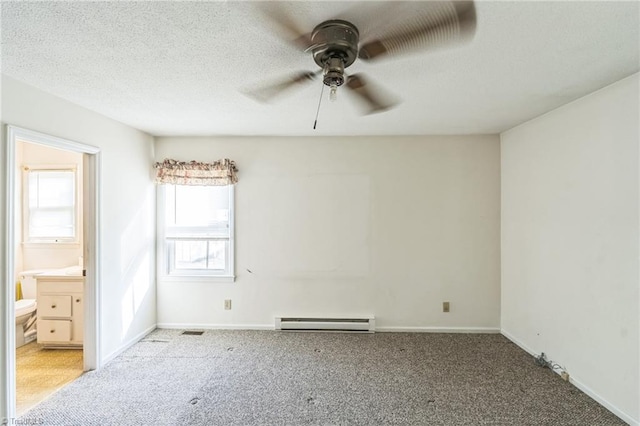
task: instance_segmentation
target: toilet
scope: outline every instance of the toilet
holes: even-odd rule
[[[15,324],[16,348],[24,345],[36,339],[36,326],[35,328],[37,303],[36,302],[37,287],[36,282],[36,275],[44,271],[27,271],[20,274],[20,279],[23,298],[15,302],[15,316],[16,320]]]

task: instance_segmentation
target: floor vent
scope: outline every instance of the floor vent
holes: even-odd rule
[[[313,317],[275,317],[275,329],[285,331],[323,331],[346,332],[366,332],[371,333],[375,332],[375,320],[374,316],[365,316],[361,317],[329,317],[325,318]]]
[[[198,336],[203,335],[204,331],[194,330],[186,330],[182,332],[181,335],[196,335]]]

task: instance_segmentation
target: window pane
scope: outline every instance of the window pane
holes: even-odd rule
[[[168,275],[179,276],[230,276],[233,272],[231,260],[233,206],[231,204],[233,186],[198,186],[166,185],[163,188],[165,202],[164,206],[165,226],[164,233],[166,253],[163,257],[167,263],[164,269]]]
[[[172,269],[183,270],[213,270],[226,271],[227,249],[228,241],[181,241],[179,240],[168,243],[173,244],[174,254],[174,263]]]
[[[67,207],[75,205],[75,173],[72,171],[33,171],[29,173],[29,197],[30,207]]]
[[[168,226],[186,226],[190,227],[199,226],[213,227],[223,229],[228,229],[229,215],[229,186],[186,186],[176,185],[167,197]]]
[[[29,234],[31,238],[52,238],[57,237],[66,238],[70,238],[74,237],[74,211],[71,209],[33,209],[30,213]]]
[[[30,170],[27,175],[28,195],[28,239],[46,238],[50,239],[63,238],[74,238],[76,234],[75,229],[76,214],[75,209],[76,200],[75,195],[75,170]]]
[[[208,269],[217,270],[226,270],[226,265],[227,241],[210,241],[208,255],[209,253],[209,262]]]
[[[168,187],[166,193],[166,203],[167,235],[173,237],[196,237],[200,236],[215,237],[229,237],[230,228],[229,219],[229,202],[231,186],[183,186],[177,185]]]

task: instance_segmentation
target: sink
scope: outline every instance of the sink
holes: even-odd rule
[[[82,276],[82,268],[77,265],[58,269],[46,270],[36,276],[48,277],[47,276],[51,277],[70,276]]]
[[[63,269],[63,270],[66,275],[70,275],[81,276],[82,274],[82,270],[80,266],[71,266],[73,267],[68,267]]]

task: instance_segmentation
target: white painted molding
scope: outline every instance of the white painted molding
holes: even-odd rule
[[[531,355],[535,357],[536,357],[541,354],[539,354],[534,351],[522,342],[504,329],[501,329],[500,332],[502,335],[511,341]]]
[[[583,383],[580,379],[570,374],[569,382],[572,384],[597,402],[605,408],[624,421],[630,425],[635,426],[640,426],[640,420],[634,419],[629,415],[623,412],[603,398],[589,387]]]
[[[15,156],[15,146],[16,128],[7,125],[4,130],[6,136],[5,145],[6,149],[5,154],[6,203],[4,236],[5,240],[5,252],[3,281],[5,290],[4,311],[5,317],[4,344],[5,350],[3,372],[5,378],[3,392],[4,399],[2,405],[6,412],[6,418],[12,419],[16,417],[15,390],[16,386],[15,331],[15,307],[14,303],[15,297],[15,259],[14,255],[15,245],[15,175],[16,171]]]
[[[457,333],[480,334],[500,334],[500,328],[486,327],[411,327],[389,326],[384,326],[382,327],[376,327],[376,332],[405,332],[428,333]]]
[[[100,152],[100,148],[85,144],[34,131],[27,129],[9,125],[9,131],[21,141],[38,144],[50,147],[55,147],[59,149],[76,152],[90,154],[96,154]]]
[[[500,328],[480,327],[376,327],[375,332],[415,332],[438,333],[461,333],[484,334],[500,334]],[[243,330],[275,330],[274,324],[204,324],[182,323],[158,323],[156,328],[165,329],[202,329]]]
[[[633,426],[640,426],[640,420],[633,418],[616,407],[585,384],[578,378],[577,378],[570,372],[569,382],[622,420]],[[510,333],[502,328],[500,331],[502,335],[518,346],[526,352],[535,357],[539,356],[541,354],[535,352],[525,344]],[[556,374],[560,375],[561,371],[557,370],[553,370]],[[553,360],[560,364],[557,360]]]
[[[86,272],[85,281],[84,346],[83,345],[84,371],[96,370],[102,367],[101,341],[102,329],[101,305],[101,278],[102,274],[101,267],[101,246],[101,209],[102,191],[101,178],[102,174],[101,167],[101,151],[97,153],[83,156],[83,222],[84,244],[83,250],[84,268]]]
[[[7,322],[5,330],[7,354],[2,367],[7,379],[3,389],[6,400],[2,404],[6,404],[7,418],[14,418],[16,413],[15,396],[16,381],[15,376],[15,308],[12,302],[15,298],[15,261],[14,257],[15,239],[15,176],[17,168],[15,161],[15,149],[17,142],[22,141],[89,155],[91,159],[88,163],[91,167],[82,170],[93,185],[83,185],[86,191],[93,192],[95,206],[89,206],[96,218],[83,218],[83,229],[87,231],[86,240],[92,239],[90,243],[84,242],[89,251],[89,257],[85,251],[85,268],[90,272],[85,279],[85,297],[85,310],[84,315],[85,333],[83,358],[85,369],[100,368],[100,297],[100,242],[99,238],[100,212],[100,148],[85,144],[10,125],[6,125],[6,149],[6,205],[5,272],[3,278],[5,283],[6,301],[5,318]]]
[[[181,323],[158,323],[156,328],[163,329],[200,329],[205,330],[209,329],[230,330],[274,330],[274,324],[203,324]]]
[[[108,363],[144,338],[150,333],[156,329],[156,325],[152,325],[152,326],[148,328],[131,339],[122,345],[122,346],[105,357],[102,358],[102,366],[104,366]]]

